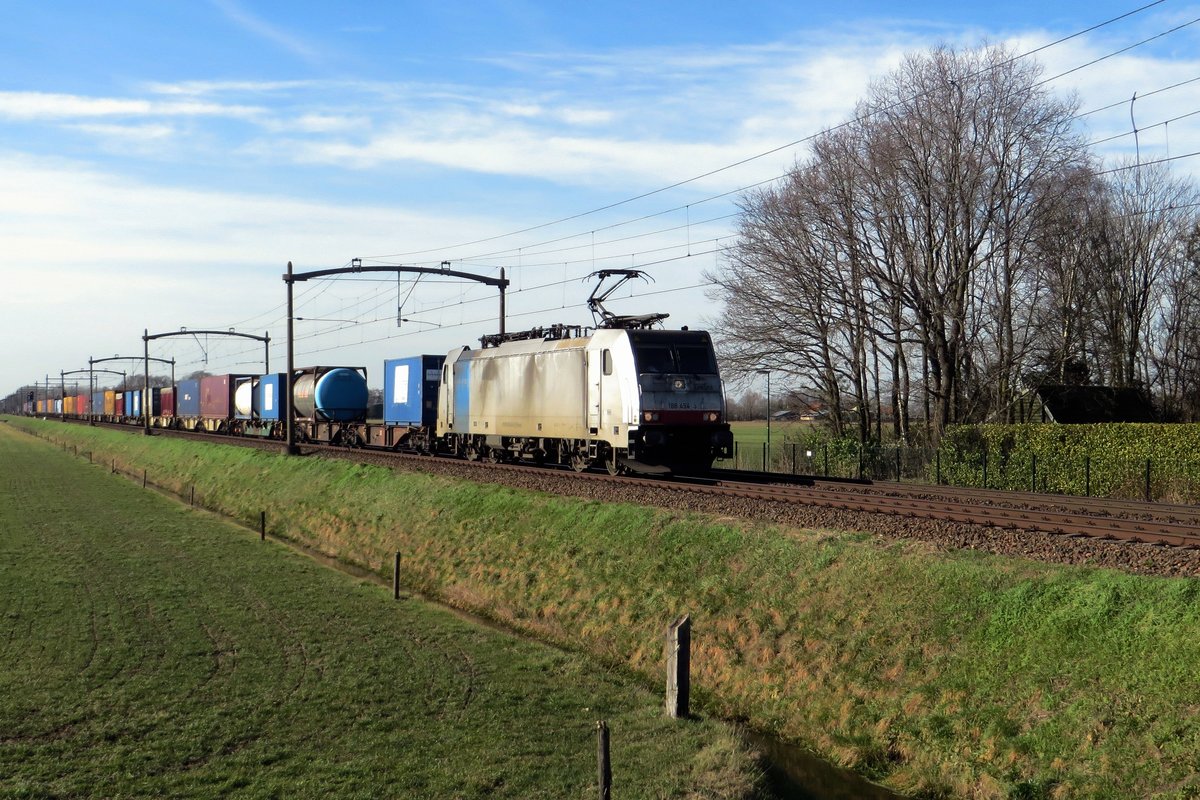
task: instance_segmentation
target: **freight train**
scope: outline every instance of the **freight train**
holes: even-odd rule
[[[385,360],[382,420],[368,420],[367,371],[361,367],[312,367],[295,371],[292,398],[286,397],[287,374],[209,376],[150,391],[144,402],[141,390],[70,396],[38,407],[36,412],[133,424],[155,427],[284,440],[290,413],[297,441],[380,448],[497,461],[565,465],[579,471],[595,466],[618,472],[662,473],[710,466],[714,459],[732,457],[733,437],[725,417],[723,389],[709,333],[637,327],[588,329],[557,325],[503,336],[484,337],[481,348],[462,347],[445,356],[425,355]]]

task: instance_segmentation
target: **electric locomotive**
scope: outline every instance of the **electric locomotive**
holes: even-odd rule
[[[715,458],[732,456],[733,437],[725,418],[724,398],[711,340],[706,332],[654,330],[639,328],[602,328],[589,333],[575,326],[555,326],[501,337],[485,337],[484,348],[452,351],[444,361],[438,396],[436,434],[444,450],[473,459],[550,461],[582,470],[600,464],[612,472],[664,472],[682,468],[707,468]]]

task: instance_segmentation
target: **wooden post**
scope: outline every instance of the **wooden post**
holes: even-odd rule
[[[195,506],[195,488],[193,483],[190,488],[190,505]]]
[[[1151,459],[1146,459],[1145,470],[1145,502],[1152,502],[1151,491],[1151,470],[1152,468]]]
[[[111,464],[111,473],[114,474],[117,472],[115,464],[115,459],[112,459]]]
[[[1090,469],[1090,456],[1085,456],[1085,497],[1090,497],[1090,486],[1091,482]]]
[[[147,488],[147,470],[143,469],[143,488]]]
[[[400,551],[396,551],[394,557],[393,591],[393,599],[397,601],[400,597],[400,575],[401,555]]]
[[[260,511],[260,541],[265,541],[266,529],[266,515],[265,511]]]
[[[690,616],[684,615],[676,620],[668,627],[665,647],[667,667],[666,690],[666,715],[673,718],[686,718],[689,714],[690,686]]]
[[[597,734],[597,749],[599,796],[600,800],[611,800],[611,774],[609,732],[606,722],[602,720],[597,722],[596,726]]]

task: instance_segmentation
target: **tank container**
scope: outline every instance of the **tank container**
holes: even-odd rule
[[[332,367],[313,367],[300,370],[294,380],[293,407],[300,418],[345,422],[365,419],[367,407],[368,391],[364,368]]]

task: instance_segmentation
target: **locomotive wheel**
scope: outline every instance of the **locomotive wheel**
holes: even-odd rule
[[[476,461],[480,459],[480,454],[476,447],[469,446],[464,449],[464,456],[469,461]]]
[[[605,466],[609,474],[614,476],[624,473],[626,470],[625,466],[619,463],[616,453],[612,452],[605,460]]]
[[[587,469],[590,463],[590,459],[584,453],[575,453],[570,456],[569,463],[572,469],[577,472],[581,472]]]

